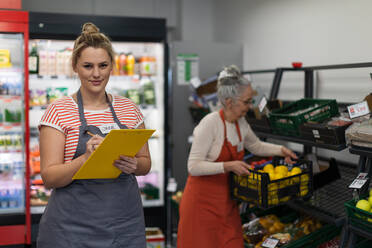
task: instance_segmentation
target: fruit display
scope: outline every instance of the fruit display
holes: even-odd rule
[[[268,238],[271,238],[279,240],[279,242],[276,247],[284,247],[292,242],[312,233],[313,232],[319,229],[323,226],[319,221],[312,218],[306,215],[298,216],[293,220],[285,223],[281,221],[279,217],[274,214],[270,214],[254,219],[249,222],[242,225],[243,230],[243,234],[244,240],[246,244],[245,247],[254,248],[262,247],[262,243]]]
[[[365,229],[364,230],[372,233],[372,189],[370,189],[369,193],[370,194],[362,196],[357,202],[353,199],[345,203],[345,205],[350,224],[359,228]]]
[[[274,158],[273,163],[268,163],[261,169],[251,170],[249,175],[245,176],[239,176],[232,173],[231,186],[231,193],[233,198],[242,201],[255,204],[256,205],[265,208],[272,207],[287,202],[292,199],[310,196],[313,190],[312,185],[312,169],[311,162],[307,161],[301,161],[293,166],[284,164]]]

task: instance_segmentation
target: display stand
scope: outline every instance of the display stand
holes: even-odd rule
[[[318,218],[323,221],[342,227],[341,240],[340,247],[344,247],[348,241],[348,247],[354,247],[356,234],[364,237],[371,238],[372,234],[368,233],[364,230],[348,225],[345,211],[343,203],[351,199],[352,195],[345,192],[344,188],[348,186],[351,181],[357,174],[354,169],[346,169],[342,177],[334,182],[325,185],[333,192],[325,200],[326,204],[323,205],[316,202],[312,202],[300,200],[293,201],[287,204],[292,208],[301,211]],[[278,97],[280,86],[284,72],[293,71],[304,71],[304,98],[314,98],[314,71],[325,70],[348,69],[355,68],[372,67],[372,62],[367,63],[343,64],[294,68],[277,68],[273,70],[244,71],[243,74],[275,73],[269,97],[271,101]],[[318,147],[336,151],[340,151],[346,148],[346,144],[336,145],[332,145],[320,144],[297,137],[292,137],[262,132],[256,132],[257,136],[264,139],[268,138],[272,139],[288,141],[304,145],[303,150],[304,155],[311,153],[313,147]],[[349,149],[351,153],[360,155],[359,163],[357,172],[366,172],[367,168],[369,170],[368,175],[371,176],[372,164],[372,150],[367,150],[353,147]]]
[[[358,193],[361,195],[367,194],[368,186],[370,183],[370,178],[372,175],[372,148],[368,148],[352,146],[349,148],[349,152],[353,154],[359,155],[359,162],[357,170],[357,175],[360,173],[368,173],[368,179],[366,183],[367,187],[362,188],[362,190]],[[357,237],[358,236],[372,240],[372,233],[361,228],[355,225],[353,225],[347,220],[346,227],[347,235],[345,235],[345,242],[339,247],[346,247],[351,248],[355,247],[356,243]]]

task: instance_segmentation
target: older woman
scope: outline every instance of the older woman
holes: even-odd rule
[[[188,169],[189,175],[181,202],[180,211],[180,219],[178,233],[178,248],[236,248],[243,247],[243,236],[240,217],[237,204],[229,197],[228,173],[232,172],[238,175],[249,175],[249,165],[243,161],[244,153],[244,148],[257,155],[264,156],[271,156],[276,155],[286,157],[287,162],[297,158],[293,152],[285,147],[260,141],[251,129],[244,117],[252,104],[252,96],[253,92],[250,82],[242,75],[236,66],[229,66],[220,72],[217,87],[218,98],[223,107],[219,111],[211,113],[204,117],[194,131],[194,138],[188,161]]]

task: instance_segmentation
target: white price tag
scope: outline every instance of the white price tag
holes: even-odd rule
[[[348,109],[349,114],[350,118],[354,118],[362,116],[369,114],[370,111],[368,105],[366,101],[363,101],[363,102],[352,105],[347,107]]]
[[[349,186],[349,188],[359,189],[363,187],[363,185],[367,182],[368,178],[367,177],[368,173],[359,173],[359,174]]]
[[[276,247],[277,243],[278,245],[279,240],[277,239],[271,238],[267,238],[262,244],[261,246],[264,247],[268,248],[272,248]]]
[[[177,188],[177,184],[174,178],[169,178],[167,187],[167,191],[170,192],[176,192]]]
[[[265,96],[263,96],[258,106],[260,112],[262,112],[266,106],[267,104],[267,100]]]

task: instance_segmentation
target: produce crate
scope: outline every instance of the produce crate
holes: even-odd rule
[[[308,140],[322,144],[326,144],[337,145],[344,144],[346,143],[345,138],[345,131],[348,127],[350,125],[338,126],[331,126],[326,123],[305,123],[301,125],[300,126],[300,136]]]
[[[307,99],[305,98],[292,103],[285,105],[282,109],[274,110],[270,113],[269,118],[271,126],[273,133],[284,135],[296,136],[300,135],[299,131],[299,127],[302,123],[309,122],[321,122],[327,119],[339,114],[338,107],[336,100],[316,99]]]
[[[368,212],[361,209],[356,208],[355,205],[356,203],[354,199],[344,203],[346,210],[349,224],[363,230],[370,232],[372,236],[372,212]],[[360,199],[366,199],[366,195],[365,197],[361,197]]]
[[[255,204],[257,207],[264,208],[273,207],[287,202],[292,199],[301,198],[306,198],[312,195],[313,191],[313,183],[312,162],[307,160],[299,160],[294,166],[301,168],[302,172],[299,174],[275,180],[270,180],[268,173],[260,172],[252,169],[250,175],[245,176],[241,176],[231,173],[230,176],[230,192],[233,199]],[[274,158],[273,161],[273,165],[275,166],[283,164],[282,159]]]
[[[269,119],[265,116],[264,116],[260,119],[253,118],[249,116],[247,116],[245,117],[247,121],[252,129],[252,130],[260,132],[270,133],[272,132],[271,129]]]
[[[339,235],[341,231],[341,227],[337,227],[334,225],[328,224],[315,231],[296,240],[292,241],[287,244],[283,246],[280,247],[283,248],[315,248],[322,244],[323,243],[328,241]]]

